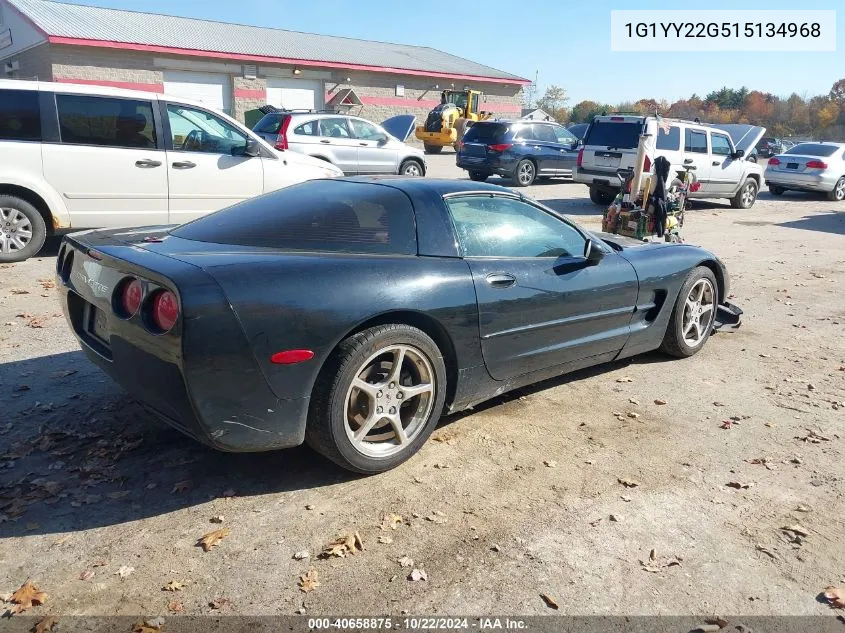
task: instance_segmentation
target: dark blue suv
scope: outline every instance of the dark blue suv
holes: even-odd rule
[[[510,177],[516,186],[530,186],[537,179],[566,176],[571,177],[577,158],[580,143],[573,134],[561,125],[551,122],[541,122],[524,120],[512,121],[495,120],[474,123],[466,132],[457,146],[457,166],[468,171],[471,180],[482,181],[494,174]]]

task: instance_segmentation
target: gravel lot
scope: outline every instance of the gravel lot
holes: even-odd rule
[[[50,595],[34,614],[289,614],[454,613],[473,614],[826,614],[831,610],[816,597],[826,586],[845,583],[845,326],[845,207],[800,193],[774,198],[764,191],[751,211],[732,210],[726,201],[698,202],[687,216],[685,239],[712,249],[726,261],[732,274],[734,301],[745,310],[744,325],[735,332],[716,334],[698,356],[678,362],[653,354],[548,381],[446,419],[418,456],[392,472],[366,479],[349,475],[304,447],[272,454],[234,455],[212,452],[148,416],[84,357],[62,319],[52,279],[57,244],[49,244],[42,257],[0,269],[0,485],[0,594],[12,592],[29,578]],[[600,216],[582,185],[554,180],[531,188],[528,193],[592,228],[599,228]],[[338,536],[358,531],[364,550],[343,558],[318,559],[323,547]],[[462,177],[451,153],[431,158],[431,176]],[[195,544],[202,535],[225,526],[231,532],[207,553]],[[321,585],[306,594],[297,580],[313,568]],[[428,580],[407,581],[412,568],[426,571]],[[550,595],[561,608],[552,612],[540,595]],[[179,591],[162,590],[171,581],[182,585]]]

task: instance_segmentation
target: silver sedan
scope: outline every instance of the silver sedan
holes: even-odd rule
[[[819,142],[798,144],[784,153],[771,157],[766,167],[764,177],[770,192],[774,195],[781,195],[788,190],[822,192],[826,194],[829,200],[838,201],[845,199],[845,143]]]

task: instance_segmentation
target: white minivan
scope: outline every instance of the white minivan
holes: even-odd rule
[[[38,252],[48,235],[86,228],[179,224],[255,196],[309,179],[342,176],[342,171],[328,163],[298,153],[277,151],[237,121],[222,113],[201,104],[165,95],[96,86],[0,79],[0,262],[23,261]]]

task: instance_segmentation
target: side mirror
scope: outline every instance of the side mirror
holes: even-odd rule
[[[381,146],[387,144],[389,141],[389,137],[385,136],[380,136],[377,140],[378,145]]]
[[[260,155],[260,145],[254,138],[247,138],[246,144],[243,146],[232,147],[232,156],[240,156],[255,157]]]
[[[736,150],[732,156],[733,158],[738,159],[739,159],[745,156],[745,151],[741,149],[737,150]]]
[[[584,257],[588,266],[597,265],[605,256],[605,252],[603,248],[596,243],[594,239],[589,238],[585,245]]]

